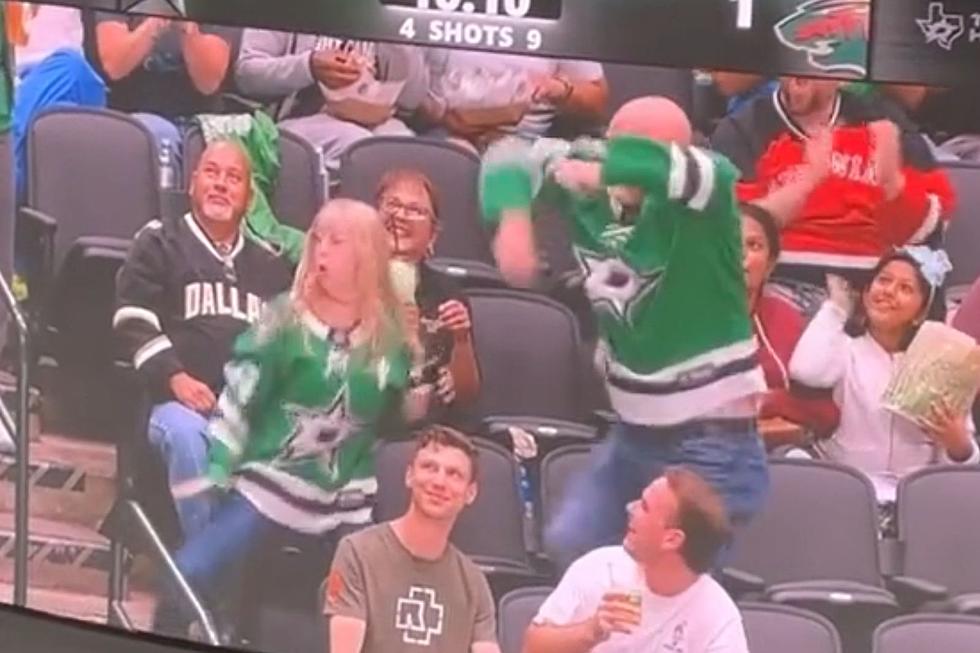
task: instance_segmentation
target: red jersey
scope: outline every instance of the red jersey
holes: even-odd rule
[[[953,191],[945,173],[936,167],[927,146],[916,133],[902,134],[904,188],[898,196],[887,202],[878,183],[874,159],[874,146],[869,124],[879,118],[857,98],[843,96],[838,99],[833,116],[834,129],[830,176],[809,195],[799,216],[783,229],[781,264],[829,269],[869,269],[893,247],[923,240],[935,230],[943,215],[948,216],[952,207]],[[743,178],[737,189],[740,201],[749,201],[763,197],[791,180],[805,160],[805,134],[792,120],[781,105],[778,93],[760,99],[725,125],[720,125],[712,144],[742,168]]]

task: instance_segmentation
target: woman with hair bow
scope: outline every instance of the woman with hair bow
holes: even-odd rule
[[[922,246],[909,246],[884,256],[873,269],[869,283],[858,296],[839,277],[828,276],[829,297],[805,331],[790,362],[790,375],[797,381],[813,387],[831,388],[841,412],[840,424],[831,438],[815,445],[819,456],[861,469],[874,483],[879,503],[885,507],[883,526],[887,526],[899,479],[924,466],[940,462],[980,463],[980,451],[974,438],[975,427],[968,414],[955,414],[945,401],[935,402],[927,418],[915,423],[886,409],[881,400],[896,366],[925,320],[943,321],[945,309],[937,294],[951,266],[945,253]]]

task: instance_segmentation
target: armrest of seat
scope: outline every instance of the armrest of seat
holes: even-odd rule
[[[597,409],[592,412],[592,422],[597,431],[602,434],[606,433],[612,425],[619,421],[617,416],[614,411],[606,409]]]
[[[960,614],[975,615],[980,616],[980,593],[958,595],[949,601],[955,611]]]
[[[926,603],[931,602],[944,601],[949,598],[949,591],[945,586],[922,579],[908,576],[894,576],[885,578],[887,588],[896,596],[903,608],[914,610]]]
[[[550,580],[547,573],[537,569],[528,564],[521,564],[512,560],[502,559],[486,556],[475,555],[470,557],[485,575],[507,576],[521,579],[522,583],[546,583]]]
[[[772,602],[802,607],[826,614],[842,607],[857,607],[885,617],[899,613],[899,605],[894,594],[882,588],[855,582],[832,581],[811,581],[776,584],[767,589],[766,595]]]
[[[764,579],[760,577],[740,569],[729,567],[725,567],[721,572],[720,582],[726,589],[726,590],[737,598],[750,594],[758,594],[764,592],[766,587]]]
[[[487,417],[482,421],[487,432],[492,434],[505,432],[512,427],[526,430],[537,438],[552,440],[562,439],[591,441],[596,438],[596,429],[590,425],[561,420],[523,416],[492,415]]]
[[[51,216],[37,209],[25,206],[19,208],[19,219],[28,221],[45,230],[51,231],[52,236],[57,227],[57,221]]]
[[[54,240],[58,225],[57,220],[44,212],[28,207],[20,207],[18,214],[18,229],[31,240],[37,248],[40,259],[38,266],[28,278],[29,290],[35,298],[43,298],[37,303],[42,306],[46,291],[50,285],[54,275]]]
[[[464,286],[501,287],[506,285],[498,270],[493,266],[483,262],[441,257],[430,259],[429,264],[436,269],[454,278]]]

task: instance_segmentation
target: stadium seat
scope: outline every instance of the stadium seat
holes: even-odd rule
[[[77,242],[95,238],[112,238],[127,242],[140,227],[159,216],[160,205],[154,140],[149,131],[138,121],[127,115],[109,110],[80,107],[53,107],[40,113],[32,124],[28,138],[28,187],[26,204],[21,210],[21,219],[49,231],[51,237],[50,270],[57,273],[69,251]]]
[[[944,167],[950,178],[957,195],[956,208],[945,236],[945,247],[953,264],[953,270],[947,278],[947,284],[953,297],[962,295],[965,291],[980,275],[980,257],[976,256],[976,243],[980,242],[980,163],[944,163]]]
[[[901,557],[900,576],[891,579],[891,588],[908,607],[915,607],[928,602],[949,600],[949,607],[958,612],[980,615],[980,505],[980,467],[950,465],[925,468],[902,479],[898,488],[897,517]]]
[[[325,183],[316,149],[305,140],[288,131],[279,130],[280,170],[269,201],[276,216],[284,223],[306,231],[323,203],[325,195]],[[205,146],[202,131],[196,126],[184,135],[184,187],[189,188],[191,176]]]
[[[763,589],[768,600],[813,610],[831,619],[841,634],[846,651],[867,651],[874,625],[898,613],[898,605],[894,595],[885,588],[879,565],[877,515],[874,491],[869,480],[857,470],[827,462],[784,459],[770,461],[771,488],[766,506],[747,526],[737,532],[729,569],[725,570],[726,583],[737,595],[755,585],[755,589]]]
[[[550,594],[554,588],[542,586],[536,586],[517,589],[508,593],[500,600],[497,612],[498,630],[498,640],[500,645],[501,653],[521,653],[525,634],[540,607]]]
[[[160,200],[154,139],[146,127],[128,115],[104,109],[56,106],[40,113],[30,127],[27,146],[28,183],[25,205],[20,208],[18,219],[18,252],[33,264],[26,270],[31,296],[29,302],[37,344],[35,353],[55,358],[64,377],[78,378],[81,383],[73,383],[86,404],[100,388],[89,379],[112,365],[114,339],[110,329],[116,271],[121,267],[133,235],[146,223],[160,216]],[[90,404],[86,412],[102,414]]]
[[[874,635],[873,653],[924,653],[928,652],[957,653],[975,653],[980,647],[980,618],[954,615],[916,615],[893,619],[880,625]]]
[[[421,171],[431,179],[439,195],[440,233],[435,245],[435,258],[452,259],[474,279],[474,283],[480,283],[490,267],[494,269],[488,282],[498,283],[487,234],[482,225],[477,194],[480,161],[476,155],[449,142],[415,137],[386,136],[366,139],[351,146],[341,159],[339,195],[375,204],[377,187],[386,172],[399,168],[412,168]],[[484,265],[469,266],[468,261]]]
[[[474,342],[482,380],[479,414],[490,432],[518,426],[542,438],[591,438],[595,436],[593,409],[589,399],[588,375],[595,373],[586,361],[587,353],[580,337],[576,318],[569,309],[555,301],[541,296],[513,289],[471,289],[468,294],[472,312]]]
[[[749,650],[753,653],[785,653],[789,651],[796,653],[841,653],[840,637],[832,623],[819,614],[805,610],[776,604],[758,603],[743,603],[738,606],[741,612]]]
[[[525,545],[522,501],[519,492],[518,467],[511,452],[495,443],[477,439],[479,449],[480,481],[477,499],[461,515],[451,536],[453,543],[488,572],[520,576],[533,576]],[[407,508],[409,497],[405,482],[405,471],[414,451],[415,444],[411,441],[386,443],[377,450],[376,469],[379,486],[375,511],[375,521],[386,521],[402,515]]]
[[[540,467],[540,525],[545,526],[561,505],[564,497],[577,476],[587,470],[594,444],[578,443],[558,447],[549,452],[543,457]],[[545,554],[551,553],[546,549]]]

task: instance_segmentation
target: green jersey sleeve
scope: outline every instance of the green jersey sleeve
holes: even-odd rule
[[[249,413],[252,407],[267,400],[273,391],[278,379],[277,370],[283,358],[279,351],[288,311],[288,303],[284,297],[271,303],[259,323],[238,337],[233,348],[232,358],[225,368],[226,384],[218,401],[217,414],[209,423],[208,434],[210,443],[208,477],[214,483],[222,485],[227,481],[244,452],[249,436]]]
[[[736,169],[723,157],[696,147],[662,143],[636,136],[621,136],[609,140],[607,155],[602,168],[602,181],[605,186],[637,186],[654,199],[676,202],[696,212],[709,213],[709,208],[720,203],[734,203],[732,188],[738,176]]]
[[[517,138],[510,138],[499,141],[490,147],[483,158],[479,182],[480,203],[485,222],[492,227],[499,223],[501,212],[513,209],[530,209],[532,203],[548,189],[567,193],[549,180],[554,163],[566,158],[600,160],[605,157],[605,145],[603,141],[590,138],[580,138],[573,142],[556,139],[542,138],[532,144]]]

